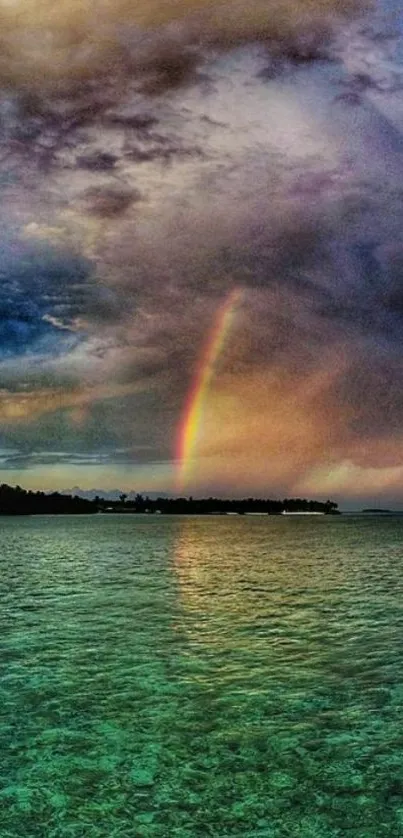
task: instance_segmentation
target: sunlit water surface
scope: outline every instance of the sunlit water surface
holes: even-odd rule
[[[99,515],[95,517],[0,518],[1,535],[0,614],[1,669],[0,674],[0,838],[187,838],[229,835],[250,838],[311,838],[403,836],[403,518],[346,517],[302,519],[236,517],[195,518]]]

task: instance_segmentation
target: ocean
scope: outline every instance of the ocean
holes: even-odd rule
[[[280,517],[97,516],[0,518],[2,548],[0,582],[0,838],[202,838],[228,836],[240,838],[373,838],[403,836],[403,516]]]

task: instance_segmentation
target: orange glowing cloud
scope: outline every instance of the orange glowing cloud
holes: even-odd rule
[[[252,4],[246,0],[123,0],[58,0],[8,0],[0,9],[0,42],[1,48],[0,75],[9,81],[18,83],[24,80],[31,85],[47,86],[51,83],[102,73],[115,74],[126,60],[132,72],[159,62],[163,54],[172,61],[183,45],[202,41],[222,43],[226,45],[264,37],[283,38],[327,22],[330,15],[339,16],[366,6],[365,0],[256,0]]]
[[[132,394],[136,389],[132,383],[127,385],[110,385],[78,388],[74,391],[46,388],[37,391],[27,392],[10,392],[6,390],[0,391],[0,423],[9,424],[7,423],[29,422],[37,419],[44,415],[52,413],[62,409],[70,409],[72,422],[77,425],[83,424],[92,402],[119,397]]]
[[[236,376],[227,373],[211,381],[207,399],[203,390],[203,424],[198,437],[197,451],[193,450],[192,469],[181,468],[187,477],[187,485],[195,491],[217,486],[233,495],[240,486],[242,492],[246,491],[267,493],[285,486],[295,485],[316,463],[320,463],[337,450],[343,435],[343,419],[332,396],[333,384],[342,373],[345,361],[340,353],[331,363],[326,363],[321,370],[305,374],[302,378],[279,367],[266,372],[258,371]],[[187,415],[187,423],[184,427],[189,439],[193,440],[190,418],[197,415],[200,406],[196,390]],[[192,449],[189,442],[184,451]]]

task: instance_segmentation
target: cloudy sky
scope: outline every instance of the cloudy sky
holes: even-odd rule
[[[397,0],[382,0],[377,6],[344,0],[153,0],[9,0],[0,3],[0,238],[0,465],[2,482],[36,488],[94,487],[176,492],[182,467],[180,438],[201,364],[226,302],[237,288],[237,306],[211,370],[186,470],[185,494],[331,497],[344,505],[403,503],[403,24]]]

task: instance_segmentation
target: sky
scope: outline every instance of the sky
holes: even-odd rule
[[[331,498],[344,507],[403,505],[403,17],[396,0],[373,4],[352,0],[168,0],[59,0],[1,0],[0,13],[0,481],[33,489],[98,488],[202,495]]]

